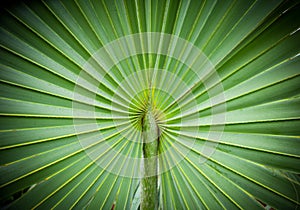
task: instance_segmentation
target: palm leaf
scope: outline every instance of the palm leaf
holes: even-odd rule
[[[299,130],[300,120],[299,82],[300,13],[298,1],[203,1],[147,0],[143,1],[77,0],[44,0],[29,2],[25,1],[3,7],[0,20],[0,89],[1,138],[0,179],[1,207],[15,209],[44,208],[70,209],[100,209],[138,209],[141,201],[141,167],[143,156],[141,119],[148,99],[152,98],[160,131],[159,144],[158,207],[162,209],[261,209],[265,205],[280,209],[295,209],[300,205],[299,194],[300,151]]]

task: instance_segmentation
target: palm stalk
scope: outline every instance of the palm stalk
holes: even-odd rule
[[[144,159],[143,166],[143,176],[141,182],[142,189],[141,202],[141,209],[146,210],[157,209],[158,195],[157,191],[158,175],[157,171],[158,169],[158,160],[157,160],[159,140],[159,131],[154,114],[152,106],[152,100],[150,99],[147,106],[144,116],[142,120],[143,145],[143,153]]]

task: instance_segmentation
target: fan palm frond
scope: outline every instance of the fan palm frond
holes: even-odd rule
[[[157,207],[163,209],[259,209],[267,205],[277,209],[298,209],[300,202],[299,194],[300,150],[300,110],[300,71],[299,42],[300,15],[299,1],[261,0],[224,1],[128,0],[123,1],[99,0],[45,0],[41,1],[23,1],[2,8],[0,17],[0,112],[1,116],[0,147],[0,187],[2,208],[16,209],[47,208],[66,209],[138,209],[143,199],[141,195],[146,182],[144,166],[154,164],[157,169],[147,175],[156,177],[153,183],[157,183]],[[155,144],[146,154],[144,145],[147,138],[154,139]],[[157,162],[143,162],[145,157],[156,158]],[[157,127],[151,127],[155,121]]]

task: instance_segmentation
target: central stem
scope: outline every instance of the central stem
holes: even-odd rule
[[[158,162],[157,158],[158,152],[158,146],[159,130],[152,109],[152,104],[150,99],[144,116],[142,120],[143,142],[144,169],[143,174],[144,172],[141,182],[142,189],[141,193],[141,210],[150,210],[157,209],[158,202],[157,181],[158,183],[157,174]]]

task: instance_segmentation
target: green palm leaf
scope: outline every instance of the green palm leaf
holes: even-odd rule
[[[29,2],[25,1],[3,7],[0,20],[0,101],[1,126],[0,137],[0,188],[2,208],[17,209],[40,208],[73,209],[138,209],[143,201],[144,171],[143,167],[145,154],[144,139],[151,138],[158,140],[157,159],[158,174],[149,174],[157,178],[158,190],[156,201],[160,209],[262,209],[266,205],[279,209],[298,209],[300,202],[299,194],[300,150],[299,128],[300,124],[299,76],[300,10],[298,1],[248,1],[182,1],[168,0],[164,1],[148,0],[143,1],[77,0],[45,0]],[[143,126],[145,113],[149,108],[154,116],[159,133],[148,133]]]

